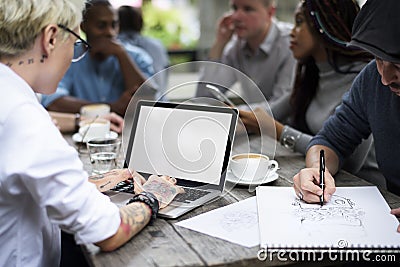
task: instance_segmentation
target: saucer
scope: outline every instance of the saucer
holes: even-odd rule
[[[72,135],[72,140],[77,143],[82,143],[82,137],[79,132],[76,133]],[[114,132],[115,131],[111,131],[103,138],[113,138],[113,139],[118,137],[118,133]]]
[[[228,170],[226,176],[226,181],[239,185],[259,185],[272,182],[278,179],[279,178],[279,174],[276,172],[274,172],[265,177],[257,179],[255,179],[239,178],[234,175],[231,170]]]

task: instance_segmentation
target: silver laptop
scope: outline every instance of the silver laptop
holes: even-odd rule
[[[163,102],[145,101],[139,101],[136,108],[125,161],[129,169],[137,171],[147,179],[151,174],[166,175],[176,178],[177,184],[185,188],[185,193],[178,195],[171,204],[159,212],[159,216],[170,218],[175,218],[221,195],[224,189],[226,173],[231,151],[238,116],[238,112],[235,108]],[[124,204],[133,195],[129,193],[118,192],[110,195],[112,201],[118,205]]]

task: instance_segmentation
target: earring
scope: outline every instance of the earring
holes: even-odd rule
[[[40,61],[42,64],[47,57],[48,59],[48,56],[43,54],[41,59],[40,60]]]

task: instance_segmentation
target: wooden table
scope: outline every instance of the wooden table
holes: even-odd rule
[[[272,261],[261,261],[256,257],[260,247],[247,248],[216,238],[174,225],[177,222],[229,204],[237,202],[255,195],[254,188],[236,186],[221,198],[211,203],[198,208],[175,220],[157,219],[154,225],[146,227],[143,231],[122,247],[113,252],[106,253],[100,251],[95,245],[86,245],[84,249],[89,262],[93,266],[134,266],[138,267],[149,266],[269,266],[294,264],[289,261],[283,262],[276,259]],[[275,158],[279,163],[279,179],[270,184],[276,186],[293,186],[292,178],[299,170],[305,166],[303,156],[289,151],[270,139],[263,143],[259,137],[254,138],[248,143],[244,137],[235,139],[234,148],[232,154],[249,151],[256,152],[262,152],[272,157],[276,146]],[[371,184],[346,172],[342,171],[335,176],[337,186],[362,186]],[[400,197],[383,190],[380,190],[391,208],[400,207]],[[88,168],[87,154],[82,154],[81,158]],[[67,140],[71,141],[67,135]]]

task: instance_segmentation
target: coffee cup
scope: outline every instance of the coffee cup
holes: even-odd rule
[[[111,110],[110,106],[107,104],[88,104],[90,105],[85,105],[81,107],[80,112],[81,116],[87,119],[102,117],[109,114]]]
[[[235,176],[244,180],[257,180],[266,177],[272,173],[276,172],[279,166],[277,161],[269,159],[269,157],[265,155],[261,154],[253,153],[244,153],[242,154],[237,154],[231,157],[230,164],[230,168],[232,172]]]
[[[108,136],[110,132],[110,121],[105,119],[99,118],[95,119],[90,119],[82,120],[79,125],[79,133],[82,138],[82,142],[86,142],[92,139],[99,138],[104,138]]]

